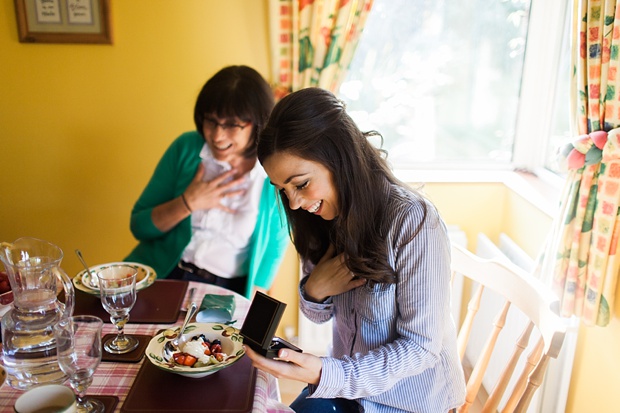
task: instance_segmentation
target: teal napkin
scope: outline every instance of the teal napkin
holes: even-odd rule
[[[233,295],[206,294],[203,299],[196,317],[196,322],[219,322],[223,323],[231,321],[236,307],[235,298]]]

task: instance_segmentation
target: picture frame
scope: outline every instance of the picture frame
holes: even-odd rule
[[[98,44],[112,44],[112,32],[110,14],[110,0],[14,0],[19,41],[23,43],[75,43]]]

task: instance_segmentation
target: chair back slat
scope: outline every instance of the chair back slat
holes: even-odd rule
[[[541,357],[544,344],[542,337],[541,337],[534,348],[529,355],[521,373],[514,386],[510,397],[506,403],[501,413],[513,413],[519,400],[522,396],[526,388],[529,376],[536,366]]]
[[[526,412],[529,405],[534,394],[538,389],[542,383],[543,378],[549,363],[550,357],[549,355],[543,353],[540,360],[529,377],[526,388],[515,409],[515,413],[521,413]]]
[[[463,362],[465,352],[468,342],[474,320],[480,306],[484,286],[479,285],[475,293],[469,302],[467,308],[468,310],[462,325],[459,331],[457,339],[457,346],[461,362]]]
[[[511,379],[520,358],[523,352],[528,346],[530,337],[535,324],[530,321],[523,332],[519,337],[515,345],[514,350],[508,362],[504,368],[496,385],[490,395],[482,410],[482,413],[493,413],[497,411],[498,407]]]
[[[500,312],[496,317],[493,324],[493,328],[487,340],[478,360],[474,366],[472,373],[467,383],[466,403],[457,410],[460,413],[467,413],[470,407],[473,403],[477,395],[494,349],[498,338],[505,324],[508,311],[510,307],[510,302],[506,302],[503,306]]]

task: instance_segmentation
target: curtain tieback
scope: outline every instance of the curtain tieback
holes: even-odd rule
[[[560,161],[567,169],[579,169],[587,165],[591,165],[615,159],[620,159],[620,128],[616,128],[608,132],[604,131],[597,131],[582,135],[578,137],[572,142],[564,146],[560,152]]]

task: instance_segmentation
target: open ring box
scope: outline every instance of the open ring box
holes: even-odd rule
[[[287,348],[297,352],[302,352],[301,349],[283,339],[274,336],[286,306],[287,305],[267,295],[257,291],[251,303],[240,333],[244,338],[244,344],[248,345],[253,350],[267,358],[277,358],[279,350],[283,348]]]

